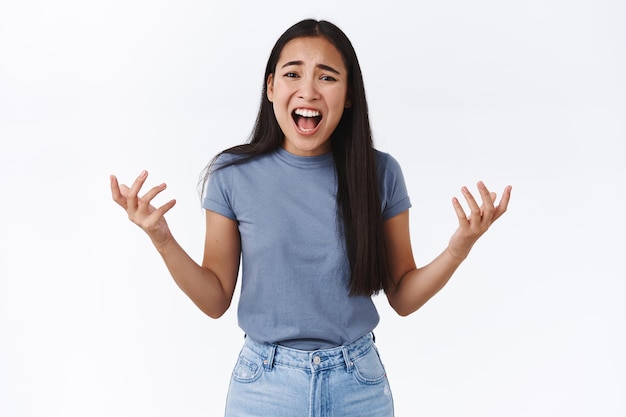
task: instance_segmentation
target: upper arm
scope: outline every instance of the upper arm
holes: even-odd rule
[[[416,269],[416,266],[413,255],[410,238],[409,221],[409,211],[405,210],[399,214],[385,221],[383,226],[386,249],[392,283],[386,292],[390,302],[391,303],[396,288],[401,279],[410,271]]]
[[[216,275],[225,294],[231,299],[235,289],[239,268],[241,249],[240,235],[237,222],[233,220],[209,210],[205,210],[206,214],[206,228],[204,254],[203,258],[202,267],[206,268]]]

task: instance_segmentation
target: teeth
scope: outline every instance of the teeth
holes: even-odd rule
[[[320,116],[321,114],[320,112],[312,110],[304,109],[295,109],[294,113],[300,116],[309,118],[314,117]]]

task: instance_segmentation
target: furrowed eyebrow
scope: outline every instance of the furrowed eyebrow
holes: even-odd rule
[[[333,67],[323,64],[319,64],[318,63],[317,68],[321,69],[340,75],[340,72],[333,68]],[[281,69],[290,66],[299,66],[304,64],[304,62],[302,61],[290,61],[281,66]]]
[[[317,67],[324,70],[335,73],[335,74],[340,75],[340,72],[335,69],[334,68],[324,64],[318,64]]]
[[[284,68],[288,66],[296,66],[303,65],[303,61],[290,61],[281,66],[281,68]]]

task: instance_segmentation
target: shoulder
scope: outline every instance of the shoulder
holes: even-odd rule
[[[410,208],[411,204],[404,178],[400,165],[396,159],[387,153],[376,150],[377,160],[377,167],[381,197],[382,212],[384,221],[391,218]]]
[[[242,170],[245,167],[265,159],[266,155],[251,155],[244,153],[231,152],[230,150],[226,150],[216,156],[210,165],[209,175],[216,174],[222,172],[234,172]]]
[[[234,154],[227,151],[223,151],[223,152],[217,155],[214,160],[212,166],[215,170],[223,168],[233,164],[237,163],[237,161],[245,158],[245,155]]]
[[[375,149],[376,160],[376,164],[379,175],[383,175],[383,176],[387,173],[401,173],[401,167],[397,160],[390,154],[379,150]]]

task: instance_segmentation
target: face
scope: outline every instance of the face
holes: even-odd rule
[[[287,43],[281,53],[274,72],[267,79],[267,96],[273,107],[276,118],[284,135],[283,146],[290,153],[302,156],[314,156],[329,152],[332,148],[329,139],[341,119],[344,109],[350,105],[347,99],[348,81],[348,74],[340,52],[324,37],[303,37],[294,39]]]

